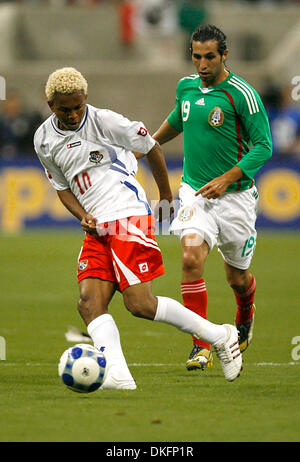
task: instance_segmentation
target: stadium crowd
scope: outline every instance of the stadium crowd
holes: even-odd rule
[[[14,160],[22,158],[30,158],[35,157],[32,143],[33,135],[36,129],[50,114],[46,107],[41,106],[41,110],[29,110],[24,105],[21,97],[16,90],[7,91],[6,100],[2,101],[0,107],[0,160]],[[295,104],[291,97],[292,88],[285,86],[280,87],[275,84],[270,84],[263,92],[262,97],[269,117],[271,130],[273,141],[273,160],[280,159],[300,159],[300,111],[299,106]]]
[[[177,10],[177,25],[186,36],[185,45],[189,43],[191,33],[197,25],[206,23],[209,12],[209,2],[205,0],[113,0],[113,4],[120,7],[120,32],[122,43],[129,48],[135,40],[135,32],[132,22],[134,13],[132,6],[143,8],[147,24],[155,26],[161,19],[163,14],[168,12],[167,6],[172,4]],[[32,137],[36,128],[49,114],[43,110],[39,111],[30,111],[24,107],[22,100],[15,90],[7,93],[6,101],[1,101],[0,108],[0,159],[14,159],[20,156],[27,158],[34,155],[32,145]],[[274,146],[273,160],[279,157],[287,159],[296,157],[300,159],[300,110],[291,97],[291,89],[283,88],[271,84],[264,90],[263,99],[269,116]],[[112,0],[26,0],[26,3],[36,4],[45,4],[59,6],[99,6]],[[280,5],[299,4],[299,0],[222,0],[222,2],[242,5],[251,4]],[[13,3],[24,4],[25,0],[0,0],[0,5],[6,3]],[[184,46],[183,58],[190,59],[189,46]]]
[[[102,4],[106,2],[111,2],[112,0],[25,0],[4,0],[0,0],[0,4],[3,3],[17,3],[21,4],[24,3],[47,4],[61,6],[67,5],[72,6],[76,5],[79,6],[94,6]],[[242,4],[271,5],[295,5],[299,4],[299,0],[222,0],[222,3],[231,4],[244,5]],[[131,2],[140,4],[143,3],[147,4],[151,3],[155,3],[157,5],[166,3],[171,0],[156,0],[152,2],[148,0],[113,0],[114,4],[115,3],[131,3]],[[203,3],[203,0],[174,0],[180,4],[189,4],[195,7],[198,5]],[[204,2],[208,4],[207,0]]]
[[[43,113],[36,110],[28,110],[24,105],[20,96],[16,90],[8,90],[5,101],[1,101],[0,112],[0,160],[12,160],[29,159],[34,157],[33,142],[33,135],[39,125],[41,124],[45,117]]]
[[[288,160],[297,157],[300,161],[300,114],[299,105],[296,105],[291,97],[292,93],[292,88],[289,86],[280,86],[271,83],[265,90],[263,96],[263,100],[268,114],[273,142],[273,160],[284,159]]]

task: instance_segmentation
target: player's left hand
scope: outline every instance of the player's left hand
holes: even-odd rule
[[[209,182],[198,190],[195,194],[195,196],[202,195],[202,197],[209,199],[216,199],[220,197],[226,190],[230,183],[222,176],[216,178]]]
[[[243,176],[243,172],[240,167],[236,165],[231,169],[226,172],[220,176],[215,178],[199,189],[195,194],[195,196],[202,195],[202,197],[210,199],[215,199],[219,198],[223,194],[224,194],[228,187],[230,185],[241,178]]]

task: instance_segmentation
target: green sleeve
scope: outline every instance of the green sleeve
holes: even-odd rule
[[[181,113],[181,106],[178,97],[176,97],[176,103],[175,107],[172,112],[171,112],[167,118],[168,121],[173,128],[179,132],[182,132],[183,130],[182,120]]]
[[[250,114],[248,105],[246,103],[244,98],[240,100],[242,107],[240,107],[238,112],[241,117],[242,124],[249,139],[251,147],[249,151],[237,164],[248,178],[253,178],[258,171],[272,155],[272,140],[268,117],[264,106],[259,95],[255,92],[258,110],[252,114]]]

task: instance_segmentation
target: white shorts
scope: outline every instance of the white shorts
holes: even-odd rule
[[[170,231],[182,237],[188,234],[199,234],[207,243],[211,251],[216,244],[224,260],[230,265],[236,268],[244,270],[249,268],[255,248],[257,233],[255,227],[257,212],[258,192],[255,186],[245,191],[224,193],[219,199],[208,199],[201,196],[195,196],[195,190],[185,183],[182,183],[179,191],[180,207],[176,217],[171,224]]]

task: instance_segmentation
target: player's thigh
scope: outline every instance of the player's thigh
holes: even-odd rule
[[[110,281],[107,281],[96,278],[85,278],[79,283],[80,297],[84,301],[88,301],[90,305],[100,304],[105,310],[110,302],[116,290],[116,284]]]
[[[257,232],[255,227],[256,217],[256,199],[251,190],[240,192],[238,195],[234,194],[227,195],[225,200],[220,207],[220,214],[219,224],[220,232],[218,238],[218,249],[227,264],[236,269],[245,270],[249,268],[255,250],[256,244]]]
[[[177,215],[171,224],[170,231],[181,238],[186,235],[195,233],[198,235],[194,242],[190,241],[189,247],[195,246],[199,246],[199,239],[206,242],[210,250],[213,248],[217,241],[218,229],[213,211],[213,206],[214,204],[201,196],[195,197],[195,191],[189,185],[183,184],[180,189],[180,203],[181,207],[178,211]]]
[[[116,279],[110,251],[107,245],[108,240],[107,236],[97,238],[87,234],[85,238],[80,252],[78,258],[78,264],[77,275],[78,283],[87,278],[97,278],[106,281],[116,282]]]
[[[124,303],[127,309],[135,316],[153,320],[154,319],[157,307],[157,299],[152,293],[152,281],[148,281],[137,284],[129,286],[123,290],[122,294],[123,296]]]

